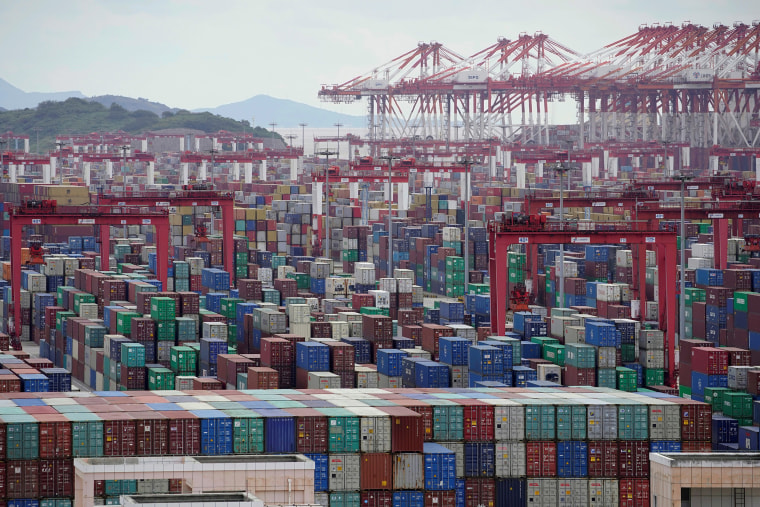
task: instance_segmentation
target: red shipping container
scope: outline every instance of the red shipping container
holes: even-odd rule
[[[728,353],[728,366],[751,366],[751,352],[742,348],[732,347],[725,347],[722,349]]]
[[[200,295],[195,292],[177,292],[180,298],[180,311],[182,316],[198,314],[200,307]]]
[[[710,375],[723,375],[727,374],[728,362],[728,352],[724,350],[713,347],[697,347],[692,349],[691,358],[691,365],[692,371],[700,372]]]
[[[224,390],[225,386],[223,382],[216,378],[208,377],[202,377],[198,378],[193,378],[193,389],[198,390],[209,391]]]
[[[372,342],[387,342],[392,340],[393,334],[393,323],[392,318],[378,315],[362,315],[362,328],[363,338]]]
[[[108,412],[100,414],[104,421],[104,456],[134,456],[136,451],[136,421],[128,414],[124,412]]]
[[[619,477],[648,477],[649,473],[649,444],[645,441],[641,442],[637,441],[619,441],[619,466],[618,464]]]
[[[478,400],[454,400],[464,406],[464,441],[490,441],[494,439],[494,407]]]
[[[756,370],[747,370],[747,392],[751,394],[756,395],[760,394],[760,369]]]
[[[150,341],[154,341],[156,336],[156,322],[150,318],[133,318],[130,323],[131,327],[131,331],[130,338],[135,341],[141,342]],[[148,311],[142,313],[149,314],[150,312],[150,303],[148,303]]]
[[[296,433],[296,452],[303,453],[328,453],[328,424],[327,417],[320,412],[311,408],[295,408],[289,409],[289,413],[295,417]]]
[[[376,407],[380,410],[390,415],[391,419],[391,448],[392,452],[422,452],[424,439],[424,434],[423,417],[409,406],[409,408],[398,406],[396,407]],[[432,407],[428,407],[431,409],[430,414],[430,419],[432,422]]]
[[[121,366],[121,376],[119,381],[120,385],[125,387],[129,390],[146,390],[146,367],[128,367],[122,363]]]
[[[337,373],[338,372],[354,372],[355,362],[355,351],[353,346],[347,343],[341,342],[326,342],[325,344],[329,347],[330,357],[330,371]],[[341,386],[344,387],[353,387],[353,385],[349,386]]]
[[[682,441],[682,452],[712,452],[712,441]]]
[[[430,352],[434,361],[438,361],[439,343],[439,338],[442,336],[454,336],[454,329],[449,327],[435,324],[423,324],[421,334],[422,348],[427,351]]]
[[[496,506],[496,491],[494,479],[487,479],[481,478],[477,479],[471,478],[465,479],[465,507]]]
[[[294,361],[295,346],[290,341],[280,338],[261,338],[261,364],[267,366],[279,366],[292,365]]]
[[[71,423],[65,416],[57,414],[39,414],[34,416],[39,423],[39,454],[40,458],[67,458],[72,456],[72,432]]]
[[[424,496],[424,507],[456,507],[456,491],[425,491]]]
[[[169,434],[168,447],[168,454],[173,455],[196,455],[200,453],[200,420],[189,412],[177,411],[162,413],[169,418],[168,429]]]
[[[619,479],[619,507],[640,507],[650,505],[650,491],[648,479]]]
[[[311,333],[312,338],[332,338],[332,325],[328,322],[319,321],[310,323]]]
[[[361,500],[361,507],[393,507],[393,492],[381,490],[375,491],[366,491],[362,485]],[[365,473],[362,467],[362,475]],[[389,473],[388,477],[393,476]]]
[[[278,371],[272,368],[264,367],[249,367],[247,373],[247,389],[278,389],[279,385],[279,376]]]
[[[168,451],[169,429],[169,419],[157,413],[145,412],[134,413],[136,420],[136,454],[141,456],[160,455],[166,455]]]
[[[272,366],[270,367],[278,372],[279,384],[279,389],[289,389],[295,387],[296,379],[296,369],[295,364],[292,363],[287,365],[281,366]]]
[[[37,460],[20,460],[7,462],[6,467],[6,490],[7,498],[39,498],[39,466],[40,462]]]
[[[589,477],[600,478],[618,478],[618,457],[619,449],[617,441],[590,441],[588,444],[588,473]]]
[[[390,491],[392,488],[392,483],[391,479],[393,476],[392,461],[392,457],[390,453],[366,453],[361,455],[360,472],[360,486],[362,491],[369,490],[386,490]]]
[[[347,389],[348,388],[356,388],[356,375],[355,371],[334,371],[334,373],[340,377],[341,388]]]
[[[39,461],[39,493],[40,497],[51,498],[73,497],[73,489],[74,477],[73,460],[69,459],[62,459],[52,460],[44,459]]]
[[[556,477],[557,461],[556,443],[546,441],[526,442],[526,471],[528,476],[535,477]]]
[[[681,418],[681,437],[683,441],[699,441],[710,440],[712,437],[712,410],[711,405],[695,401],[682,398],[673,398],[668,400],[680,404]]]
[[[5,481],[6,475],[7,463],[4,461],[0,461],[0,478],[2,478],[0,481],[0,499],[4,499],[6,496],[6,479]]]
[[[21,382],[20,378],[13,374],[0,374],[0,392],[6,393],[11,392],[21,392]]]
[[[401,327],[401,333],[403,337],[414,340],[416,346],[421,346],[422,342],[422,327],[418,325],[405,325]]]

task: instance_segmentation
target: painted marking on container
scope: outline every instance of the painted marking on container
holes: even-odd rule
[[[417,169],[416,168],[413,168],[409,169],[409,172],[412,173],[416,173],[417,171]]]
[[[708,213],[708,218],[711,219],[720,219],[724,218],[724,214],[722,213]]]
[[[95,224],[95,219],[78,219],[78,224],[86,225],[90,225]]]
[[[742,214],[738,214],[737,217],[737,218],[741,219],[744,218],[743,212]]]
[[[620,238],[619,241],[619,243],[627,243],[627,238]]]
[[[127,221],[122,219],[120,222],[121,225],[127,225]]]
[[[697,190],[700,188],[696,185],[690,185],[685,188],[688,190]]]
[[[590,237],[571,237],[571,243],[590,243]]]
[[[520,237],[519,236],[518,241],[521,244],[525,244],[529,243],[529,238],[527,237]]]
[[[192,202],[191,205],[194,206],[198,206],[198,203],[196,202]]]
[[[170,206],[170,202],[166,201],[159,201],[161,202],[156,202],[156,206]]]
[[[655,215],[655,218],[658,219],[664,219],[664,214],[659,213]]]
[[[34,219],[32,219],[32,224],[36,225],[41,224],[42,224],[42,220],[38,218]]]
[[[123,202],[118,202],[117,205],[120,206],[126,206],[126,202],[121,201]]]
[[[546,203],[545,207],[549,208],[553,208],[554,206],[554,204],[552,203]]]
[[[656,238],[654,237],[646,237],[645,240],[646,243],[654,243],[656,242]]]
[[[374,166],[373,170],[375,171],[379,171],[383,169],[382,168],[381,166]]]
[[[172,206],[168,208],[169,213],[174,214],[176,214],[178,212],[178,208],[176,206]]]
[[[601,201],[599,202],[592,202],[592,207],[604,207],[606,206],[606,202],[601,202]]]
[[[150,219],[143,219],[142,221],[142,225],[150,225],[152,222],[152,220]]]

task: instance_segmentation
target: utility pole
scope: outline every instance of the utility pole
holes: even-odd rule
[[[564,204],[563,200],[564,190],[564,176],[570,169],[570,151],[568,147],[567,160],[567,164],[563,165],[561,162],[555,166],[554,170],[560,174],[560,224],[560,231],[564,231]],[[565,307],[564,292],[564,243],[559,243],[560,253],[560,304],[560,308]]]
[[[379,157],[379,158],[388,162],[388,270],[387,277],[393,277],[393,260],[392,255],[393,251],[392,244],[393,239],[392,220],[392,206],[393,196],[392,173],[392,166],[393,160],[399,160],[400,158],[389,153],[388,155]]]
[[[274,151],[275,135],[275,128],[277,125],[277,123],[273,122],[269,124],[272,128],[272,137],[271,135],[272,141],[272,148]]]
[[[464,284],[464,294],[467,295],[469,290],[469,211],[470,189],[471,185],[470,178],[470,169],[473,163],[473,159],[466,157],[459,162],[465,166],[465,179],[463,183],[465,192],[464,195],[464,257],[465,275]]]
[[[304,154],[304,156],[306,155],[305,148],[305,127],[308,126],[308,123],[302,122],[298,124],[302,129],[302,146]]]
[[[3,139],[0,139],[0,168],[3,172],[2,176],[4,180],[8,178],[8,173],[6,173],[4,165],[4,146],[9,142]]]
[[[39,133],[41,129],[40,127],[34,126],[32,130],[36,132],[36,153],[39,154]]]
[[[285,137],[289,139],[289,147],[292,151],[293,145],[293,140],[298,137],[297,136],[293,134],[289,134],[285,136]]]
[[[54,144],[57,146],[62,158],[63,153],[62,152],[62,148],[68,144],[64,141],[58,141]],[[59,184],[63,184],[62,164],[61,162],[61,167],[59,180]],[[51,176],[51,183],[52,181],[52,174]]]
[[[338,154],[336,152],[330,151],[329,148],[317,153],[317,155],[326,156],[325,173],[325,204],[323,213],[325,220],[325,244],[322,249],[324,256],[332,259],[331,254],[330,241],[329,208],[329,156]]]
[[[215,190],[216,189],[215,178],[215,154],[220,152],[214,148],[212,143],[212,147],[209,151],[209,152],[211,156],[211,180],[212,186]]]

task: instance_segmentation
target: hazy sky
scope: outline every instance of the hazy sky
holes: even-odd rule
[[[146,98],[172,106],[192,109],[242,101],[260,93],[323,107],[316,95],[322,84],[336,84],[366,73],[413,48],[421,41],[438,41],[465,57],[493,44],[499,36],[514,39],[520,34],[540,31],[578,52],[589,53],[636,31],[641,24],[690,22],[707,26],[760,20],[760,4],[755,0],[540,0],[516,2],[492,0],[357,1],[167,0],[0,0],[0,77],[26,92],[82,91],[86,96],[112,94]],[[341,112],[364,115],[365,104],[328,108]]]

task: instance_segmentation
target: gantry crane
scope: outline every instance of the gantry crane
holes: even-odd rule
[[[194,207],[201,206],[220,206],[222,213],[223,228],[222,232],[224,269],[233,276],[235,272],[234,263],[234,195],[229,192],[220,192],[206,187],[193,189],[191,184],[183,190],[168,192],[150,192],[119,194],[102,194],[98,196],[99,204],[114,206],[136,206],[159,207],[190,206]]]
[[[109,254],[110,226],[145,225],[154,226],[156,231],[157,261],[157,277],[161,282],[163,287],[167,288],[168,264],[168,248],[170,235],[168,209],[160,208],[147,211],[132,207],[80,206],[58,207],[54,201],[43,201],[47,204],[36,205],[41,201],[29,201],[23,205],[15,208],[10,213],[11,255],[12,318],[9,322],[12,326],[10,332],[13,348],[17,350],[21,348],[21,328],[22,324],[20,299],[21,287],[21,271],[22,267],[21,256],[23,229],[28,226],[47,225],[99,225],[101,238],[101,270],[105,271],[109,270]]]
[[[675,358],[676,302],[675,284],[671,282],[677,278],[676,263],[677,254],[676,233],[663,231],[637,231],[623,225],[617,230],[598,231],[594,230],[560,230],[556,224],[542,223],[540,219],[518,222],[489,222],[489,249],[491,308],[491,332],[502,336],[506,330],[506,315],[509,305],[507,253],[511,245],[519,244],[527,247],[531,258],[529,263],[533,268],[534,286],[537,286],[537,246],[541,244],[623,244],[636,246],[637,250],[654,249],[657,255],[658,279],[660,289],[659,326],[664,332],[667,355],[666,366],[668,374],[666,382],[673,386],[676,381]],[[646,272],[645,253],[638,252],[636,266],[639,284],[645,280]],[[646,291],[639,287],[640,308],[646,308]]]

